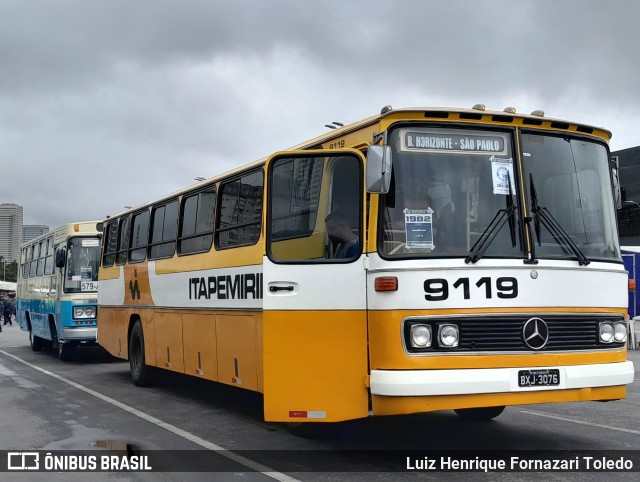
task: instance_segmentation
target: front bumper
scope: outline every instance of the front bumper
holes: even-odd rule
[[[97,339],[97,327],[81,327],[77,328],[63,328],[62,333],[61,341],[65,342],[68,341],[88,341],[95,342]]]
[[[372,370],[370,380],[371,394],[380,396],[403,397],[503,393],[619,386],[632,383],[634,378],[634,367],[631,361],[614,363],[564,366],[526,367],[485,369],[419,370]],[[520,387],[518,383],[518,375],[521,370],[558,369],[560,373],[560,385],[548,386]]]

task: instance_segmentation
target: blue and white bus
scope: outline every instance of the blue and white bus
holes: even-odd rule
[[[96,343],[97,329],[97,297],[101,223],[94,221],[67,224],[34,239],[21,246],[20,265],[18,272],[17,288],[16,317],[21,329],[28,332],[32,349],[38,351],[56,348],[60,359],[66,361],[72,358],[77,347],[81,345],[92,345]]]

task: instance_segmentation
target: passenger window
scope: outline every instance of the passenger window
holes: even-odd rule
[[[132,227],[130,243],[129,260],[131,262],[139,262],[145,259],[148,241],[149,215],[149,211],[144,211],[133,215],[132,222]]]
[[[104,243],[103,266],[105,267],[109,267],[114,265],[116,252],[117,241],[118,227],[117,222],[113,221],[107,224],[106,235],[106,242]]]
[[[116,262],[119,266],[125,264],[127,260],[127,256],[129,248],[129,238],[130,234],[129,223],[129,219],[130,218],[126,217],[119,220],[119,232],[117,248]]]
[[[263,183],[263,172],[260,171],[245,175],[238,179],[222,184],[220,190],[220,211],[216,231],[216,247],[225,248],[254,244],[259,240],[262,215]]]
[[[213,239],[213,233],[214,217],[216,202],[216,193],[212,186],[198,193],[183,196],[178,250],[179,254],[185,254],[205,252],[211,248]]]
[[[175,244],[177,232],[178,202],[177,200],[153,209],[152,218],[152,232],[149,253],[149,259],[167,258],[173,256],[175,249]]]

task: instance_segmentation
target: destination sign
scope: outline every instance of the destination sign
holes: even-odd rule
[[[446,151],[455,152],[486,153],[502,153],[505,149],[505,139],[500,136],[468,135],[449,133],[444,133],[440,134],[420,132],[404,132],[404,149],[411,150]]]

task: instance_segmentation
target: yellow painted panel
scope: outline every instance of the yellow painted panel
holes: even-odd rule
[[[321,258],[324,256],[325,238],[325,231],[320,232],[316,232],[312,235],[308,237],[285,240],[272,243],[271,248],[272,254],[279,260],[293,260]]]
[[[215,328],[215,316],[210,313],[183,313],[182,317],[184,348],[184,359],[185,373],[214,381],[218,379],[217,366],[216,335]]]
[[[127,316],[125,317],[127,322],[133,318],[137,318],[142,321],[145,344],[145,359],[147,364],[151,366],[164,366],[161,364],[164,358],[156,359],[156,339],[155,334],[157,329],[153,322],[154,318],[154,309],[135,309],[137,311],[129,310]]]
[[[217,251],[212,247],[209,252],[180,257],[176,255],[172,258],[167,259],[157,260],[155,266],[156,274],[163,274],[192,271],[215,268],[224,268],[262,264],[263,256],[265,252],[264,247],[264,242],[261,238],[255,245]]]
[[[98,274],[98,280],[107,280],[118,279],[120,276],[120,266],[113,266],[108,268],[100,267]]]
[[[483,407],[549,403],[554,402],[572,402],[596,400],[616,400],[624,398],[626,394],[626,386],[615,386],[611,387],[605,387],[529,392],[462,395],[433,396],[429,397],[398,397],[372,396],[373,415],[393,415],[419,413],[440,410]]]
[[[262,393],[264,392],[264,368],[263,361],[264,357],[263,336],[263,312],[257,312],[254,314],[256,323],[256,341],[257,385],[257,390]]]
[[[122,358],[117,342],[117,331],[118,329],[113,320],[113,310],[111,309],[101,307],[98,311],[98,320],[97,324],[98,330],[98,343],[109,353],[114,356]]]
[[[366,417],[368,413],[368,392],[365,386],[367,374],[367,339],[366,316],[365,311],[329,311],[315,312],[293,311],[269,311],[263,313],[264,358],[264,389],[265,421],[301,421],[306,419],[295,416],[313,411],[314,422],[331,422]]]
[[[184,372],[183,346],[182,329],[182,321],[180,312],[174,311],[156,311],[153,315],[153,331],[155,333],[155,342],[154,347],[156,366],[179,372]],[[143,317],[143,327],[145,335],[145,353],[148,352],[151,345],[147,333],[152,331],[147,329],[149,325]]]
[[[575,353],[541,353],[521,354],[479,355],[445,354],[440,356],[429,355],[419,356],[406,354],[403,348],[401,328],[402,319],[408,316],[425,316],[425,312],[395,311],[382,312],[376,311],[369,314],[369,344],[371,369],[418,369],[441,368],[457,369],[466,368],[490,368],[536,366],[571,365],[618,362],[626,360],[626,350],[608,351],[595,351]],[[536,309],[535,313],[546,312],[567,312],[567,309]],[[516,310],[501,310],[500,313],[519,312],[526,312],[527,308]],[[455,313],[482,313],[482,310],[463,310]],[[446,315],[452,312],[434,311],[428,315]],[[580,311],[592,313],[601,311],[597,309],[585,309]],[[602,312],[612,313],[612,309]],[[499,312],[493,310],[492,315]]]
[[[220,382],[255,391],[258,389],[258,379],[257,346],[261,341],[257,339],[256,320],[253,314],[246,315],[240,314],[217,314],[215,317],[218,360],[218,378]]]

